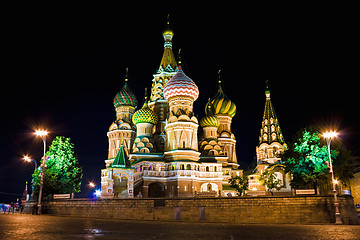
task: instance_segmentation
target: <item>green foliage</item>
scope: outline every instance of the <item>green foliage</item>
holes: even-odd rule
[[[62,136],[58,136],[53,140],[49,149],[46,153],[46,165],[44,177],[44,183],[43,192],[45,197],[50,194],[63,193],[69,193],[80,192],[81,180],[83,175],[82,170],[74,153],[74,144],[70,142],[70,138],[66,138]],[[33,181],[34,194],[38,195],[40,183],[40,178],[39,176],[41,171],[38,168],[33,175]]]
[[[282,157],[286,162],[286,170],[294,175],[291,184],[295,188],[313,187],[316,188],[319,184],[329,182],[329,162],[328,151],[326,143],[321,137],[321,133],[312,126],[310,126],[299,131],[296,135],[292,143],[289,144],[289,148]],[[348,171],[351,166],[350,161],[351,163],[350,153],[339,148],[334,148],[332,143],[331,157],[333,162],[334,173],[339,177],[341,176],[341,180],[349,179],[352,175],[352,171]]]
[[[235,189],[236,189],[238,196],[242,196],[245,191],[248,190],[249,183],[248,178],[247,176],[241,176],[243,177],[238,176],[234,176],[229,179],[230,188],[231,187]]]
[[[276,175],[271,171],[265,170],[260,176],[259,181],[262,182],[262,185],[267,187],[269,192],[273,195],[272,189],[276,188],[277,187],[281,184],[281,180],[276,178]]]

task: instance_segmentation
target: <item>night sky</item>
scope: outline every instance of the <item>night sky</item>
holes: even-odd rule
[[[3,193],[22,194],[26,180],[30,182],[34,164],[22,161],[22,154],[28,154],[37,160],[41,159],[43,148],[42,141],[33,135],[33,128],[45,128],[49,130],[48,146],[56,135],[70,137],[74,143],[77,156],[84,170],[82,193],[78,196],[87,196],[90,191],[86,182],[93,181],[100,185],[100,169],[104,168],[108,150],[107,130],[116,117],[112,101],[117,92],[122,88],[126,67],[129,67],[129,85],[141,104],[145,87],[150,88],[154,74],[159,66],[163,51],[162,31],[165,26],[167,14],[170,13],[171,27],[174,31],[173,48],[175,54],[182,49],[184,71],[199,87],[200,95],[194,106],[195,114],[202,118],[207,99],[214,96],[217,90],[217,71],[222,68],[223,88],[228,97],[235,102],[238,109],[231,126],[237,140],[237,156],[242,168],[246,168],[254,159],[265,102],[265,80],[269,80],[272,102],[286,141],[291,141],[293,136],[300,128],[309,124],[318,124],[324,127],[334,127],[341,132],[341,139],[355,155],[360,156],[359,120],[355,117],[359,109],[359,96],[358,55],[355,51],[355,28],[351,13],[346,12],[353,7],[323,6],[256,6],[222,5],[210,5],[205,8],[191,6],[179,2],[176,7],[146,6],[92,6],[16,6],[8,7],[2,33],[2,73],[0,158],[0,203],[16,196]]]

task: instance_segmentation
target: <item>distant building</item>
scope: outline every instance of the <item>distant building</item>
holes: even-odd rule
[[[354,174],[354,178],[353,178],[349,180],[350,184],[349,183],[350,187],[351,194],[353,197],[354,202],[356,210],[359,216],[360,216],[360,157],[353,157],[353,164]]]
[[[259,140],[259,144],[256,148],[257,166],[248,177],[249,181],[249,188],[248,195],[260,195],[265,194],[266,188],[259,181],[259,177],[267,170],[273,172],[275,175],[281,182],[275,190],[274,188],[274,192],[291,192],[290,181],[291,181],[289,173],[285,174],[285,167],[280,156],[286,150],[287,146],[284,140],[277,116],[276,115],[270,97],[270,91],[267,85],[265,92],[265,97],[266,97],[264,113],[260,130]]]
[[[107,134],[109,142],[108,159],[104,161],[107,167],[101,170],[101,185],[102,197],[183,197],[206,196],[219,196],[224,195],[223,186],[228,186],[228,179],[233,175],[242,175],[242,170],[238,169],[235,137],[231,130],[231,123],[236,111],[236,106],[225,94],[222,89],[220,77],[218,83],[218,93],[209,100],[205,108],[206,116],[199,121],[193,111],[193,105],[199,94],[199,90],[195,82],[187,76],[181,67],[181,63],[176,61],[172,48],[172,40],[174,33],[170,28],[169,23],[163,32],[164,42],[164,53],[158,70],[153,76],[150,99],[145,91],[143,106],[137,110],[138,102],[136,97],[130,89],[128,83],[128,79],[126,75],[123,87],[115,97],[113,101],[117,118],[111,125]],[[203,129],[204,134],[198,141],[198,132],[199,124]]]

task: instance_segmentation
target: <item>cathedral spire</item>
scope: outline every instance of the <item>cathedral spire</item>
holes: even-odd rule
[[[172,29],[170,29],[170,25],[169,14],[167,18],[166,28],[164,29],[162,33],[164,40],[164,51],[163,55],[158,72],[159,73],[166,71],[167,72],[176,72],[177,65],[175,57],[172,50],[172,40],[174,33]]]
[[[271,102],[270,96],[270,92],[268,84],[268,80],[266,80],[266,86],[265,93],[266,99],[264,112],[261,129],[260,131],[259,144],[266,143],[270,144],[273,142],[279,142],[280,144],[284,144],[284,140],[279,124],[278,120],[276,116],[275,111]]]

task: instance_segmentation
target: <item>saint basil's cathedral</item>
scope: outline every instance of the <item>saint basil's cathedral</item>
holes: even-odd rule
[[[143,105],[138,105],[137,98],[129,87],[127,73],[121,89],[114,98],[113,102],[116,114],[116,119],[111,125],[107,134],[109,143],[108,158],[105,162],[106,168],[101,170],[101,198],[124,197],[210,197],[235,195],[234,190],[229,187],[228,180],[233,176],[242,176],[243,172],[237,162],[235,137],[231,130],[232,119],[236,112],[236,105],[223,92],[220,76],[218,80],[218,89],[216,95],[209,100],[205,107],[205,116],[198,121],[192,107],[199,95],[199,90],[195,82],[187,76],[181,66],[181,61],[176,61],[172,48],[172,40],[174,33],[167,22],[167,28],[163,31],[164,45],[164,51],[159,68],[153,76],[150,98],[145,90]],[[258,164],[249,178],[250,182],[250,191],[256,192],[263,188],[256,179],[268,167],[279,168],[277,177],[281,178],[283,184],[278,188],[289,189],[288,183],[280,163],[281,159],[277,157],[286,147],[279,125],[270,101],[270,92],[267,88],[265,110],[260,136],[260,145],[256,148]],[[203,136],[199,137],[198,130],[199,124],[203,131]]]

